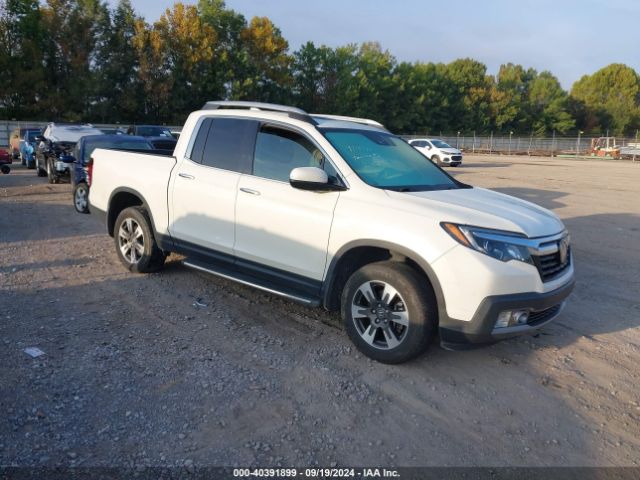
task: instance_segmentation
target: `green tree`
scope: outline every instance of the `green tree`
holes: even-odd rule
[[[622,134],[629,132],[633,132],[640,127],[640,78],[634,69],[623,64],[612,64],[599,70],[592,75],[585,75],[572,86],[571,96],[585,106],[597,120],[597,125],[588,125],[592,128],[610,129],[611,133]]]
[[[288,53],[288,44],[277,27],[266,17],[254,17],[250,22],[240,33],[242,45],[241,52],[241,62],[243,69],[236,72],[238,74],[234,80],[231,91],[232,98],[287,103],[291,101],[291,87],[293,83],[290,67],[293,59]]]
[[[496,128],[500,130],[511,130],[523,132],[529,132],[531,128],[531,121],[527,107],[530,84],[537,74],[533,68],[526,69],[520,65],[510,63],[500,66],[495,85],[490,95],[493,121]]]
[[[491,112],[490,108],[492,80],[486,73],[486,66],[482,63],[469,58],[456,60],[444,66],[444,74],[446,81],[448,99],[447,124],[452,128],[458,130],[486,130],[491,124]]]
[[[0,108],[6,118],[31,118],[38,113],[37,104],[45,85],[45,76],[42,64],[43,60],[42,51],[45,39],[45,29],[42,24],[42,17],[38,0],[10,0],[0,4],[0,70],[3,74],[0,78]]]
[[[324,46],[316,47],[312,42],[308,42],[293,54],[292,74],[294,79],[294,90],[296,104],[309,112],[341,114],[350,114],[349,106],[355,104],[359,93],[355,87],[354,76],[358,68],[359,57],[356,45],[350,45],[334,49]]]
[[[235,79],[240,77],[246,70],[246,55],[243,54],[241,33],[247,26],[244,16],[226,7],[224,0],[199,0],[198,11],[203,23],[210,26],[215,31],[217,40],[214,49],[213,61],[209,63],[209,67],[206,73],[206,93],[210,101],[221,98],[228,98],[231,94],[231,88]]]
[[[141,21],[136,22],[136,32],[133,38],[133,44],[136,50],[139,64],[139,76],[144,86],[145,96],[145,113],[156,121],[182,122],[189,112],[200,107],[207,99],[206,73],[213,58],[216,35],[212,27],[203,23],[195,7],[176,3],[172,10],[168,9],[152,27]]]
[[[575,120],[569,112],[569,105],[567,92],[563,90],[557,78],[547,71],[543,71],[531,80],[528,91],[528,115],[532,122],[531,127],[533,132],[538,135],[542,135],[546,132],[554,130],[562,134],[566,133],[575,127]]]
[[[42,8],[43,20],[43,27],[47,33],[46,42],[44,49],[44,65],[46,77],[46,89],[40,92],[39,108],[49,113],[54,120],[82,121],[90,108],[90,103],[95,85],[94,68],[97,50],[97,41],[100,25],[104,24],[108,11],[106,4],[96,0],[48,0],[46,7]]]
[[[140,67],[133,41],[136,31],[136,22],[141,20],[133,9],[129,0],[120,0],[112,14],[107,16],[100,32],[99,47],[96,57],[96,65],[95,98],[92,109],[92,117],[96,118],[103,122],[114,122],[118,121],[131,122],[143,120],[141,116],[142,110],[144,90],[139,77],[137,73]]]

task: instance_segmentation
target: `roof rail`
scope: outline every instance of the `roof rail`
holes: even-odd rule
[[[292,118],[316,125],[317,123],[314,119],[303,110],[295,107],[269,103],[244,101],[209,101],[204,104],[201,110],[234,109],[243,109],[264,111],[285,113]]]
[[[204,110],[211,110],[223,108],[234,109],[249,109],[269,111],[284,112],[290,113],[307,114],[304,110],[297,108],[283,105],[259,102],[241,101],[209,101],[201,108]]]
[[[386,128],[382,124],[374,120],[362,118],[335,115],[319,114],[311,114],[311,117],[314,118],[332,120],[346,121],[353,122],[375,127],[382,128]]]

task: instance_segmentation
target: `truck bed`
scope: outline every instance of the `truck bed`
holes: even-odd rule
[[[92,152],[93,164],[92,180],[89,195],[91,208],[107,212],[110,198],[119,194],[133,193],[142,198],[152,216],[152,220],[157,232],[161,234],[166,234],[168,225],[168,200],[167,195],[168,185],[172,170],[176,163],[175,157],[164,152],[134,152],[121,150],[103,149],[97,149]]]

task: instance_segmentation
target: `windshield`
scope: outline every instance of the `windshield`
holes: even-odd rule
[[[36,142],[36,137],[41,134],[41,132],[37,130],[32,130],[34,131],[27,131],[25,137],[26,141],[32,143]]]
[[[137,135],[150,137],[151,136],[159,136],[172,137],[171,132],[167,128],[156,126],[139,126],[136,133]]]
[[[86,143],[82,160],[84,164],[88,161],[91,155],[96,148],[133,150],[151,150],[152,146],[148,142],[140,140],[117,141],[109,140],[99,140],[97,141],[89,141]]]
[[[378,188],[401,191],[416,191],[450,189],[458,188],[458,183],[437,167],[411,146],[400,138],[389,133],[376,131],[347,129],[323,129],[322,133],[362,180],[370,185]]]
[[[440,140],[431,140],[431,143],[437,148],[453,148],[445,142]]]

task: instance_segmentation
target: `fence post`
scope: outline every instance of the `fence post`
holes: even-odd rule
[[[491,131],[490,138],[489,152],[490,156],[492,154],[493,138],[493,131]]]
[[[533,138],[533,130],[531,133],[529,146],[528,149],[528,156],[531,156],[531,149]]]
[[[551,155],[551,157],[554,157],[555,155],[555,128],[553,131],[552,138]]]
[[[473,153],[475,153],[476,134],[476,132],[474,129],[473,135],[472,152]],[[637,133],[636,136],[637,138]]]

